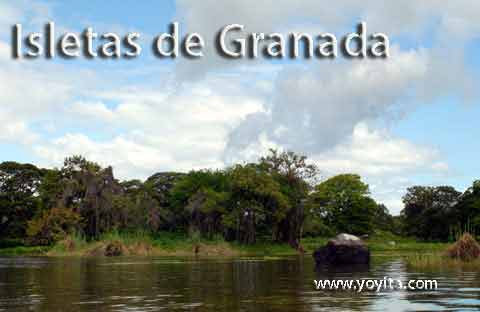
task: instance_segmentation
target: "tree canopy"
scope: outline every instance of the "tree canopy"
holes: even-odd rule
[[[312,218],[322,218],[327,226],[339,232],[343,232],[355,234],[367,234],[373,231],[373,218],[377,208],[377,204],[369,195],[369,189],[368,185],[362,182],[360,176],[353,174],[341,174],[333,177],[317,185],[311,197],[310,207]]]
[[[467,229],[475,233],[480,229],[480,181],[476,182],[462,194],[450,186],[414,186],[407,189],[403,201],[405,206],[400,216],[393,217],[386,206],[376,202],[370,195],[369,187],[357,174],[340,174],[319,182],[319,168],[302,155],[287,151],[270,150],[268,154],[253,163],[237,164],[221,170],[193,170],[187,173],[167,172],[155,173],[144,181],[137,180],[119,181],[114,177],[113,168],[105,167],[79,156],[66,158],[62,168],[42,169],[30,164],[6,162],[0,164],[0,234],[3,239],[19,239],[38,244],[50,244],[74,232],[95,240],[102,234],[111,231],[147,231],[154,234],[169,231],[210,238],[221,237],[226,240],[249,244],[264,240],[288,244],[299,249],[302,236],[330,236],[343,232],[359,235],[372,233],[376,230],[389,231],[426,240],[448,240],[455,231]]]

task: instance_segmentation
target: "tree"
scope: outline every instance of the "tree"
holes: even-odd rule
[[[60,171],[56,169],[47,170],[42,179],[38,189],[40,204],[40,212],[56,207],[61,197],[63,190],[62,177]]]
[[[360,176],[353,174],[343,174],[332,177],[316,186],[315,191],[311,194],[309,202],[310,214],[311,218],[324,220],[325,224],[338,232],[344,232],[357,235],[371,233],[373,229],[373,220],[378,206],[373,199],[369,197],[369,190],[368,185],[362,182]]]
[[[289,204],[288,199],[281,191],[279,183],[270,175],[265,172],[256,164],[248,164],[246,165],[237,165],[229,170],[229,177],[231,186],[230,193],[230,203],[228,212],[223,218],[223,223],[226,228],[227,233],[234,233],[226,236],[234,236],[237,241],[247,244],[252,244],[256,241],[257,233],[273,236],[272,228],[277,229],[287,216],[289,209]]]
[[[472,234],[476,234],[480,233],[480,180],[477,180],[459,197],[457,206],[456,207],[456,212],[458,219],[458,230],[466,230],[472,232]]]
[[[37,245],[50,245],[67,237],[67,235],[72,234],[81,228],[81,217],[76,213],[69,209],[63,208],[54,208],[49,210],[45,210],[40,216],[28,222],[27,234],[30,238],[30,242]]]
[[[147,222],[151,227],[155,227],[155,223],[158,223],[158,230],[167,230],[172,231],[176,230],[177,215],[174,211],[172,205],[172,191],[177,183],[186,175],[184,173],[172,172],[161,172],[153,175],[147,179],[143,185],[143,189],[145,192],[144,200],[143,201],[145,205],[150,205],[150,208],[147,208]]]
[[[21,164],[14,162],[5,162],[0,164],[0,237],[23,237],[25,234],[27,223],[38,211],[39,207],[39,189],[42,179],[45,174],[45,170],[40,169],[33,165],[29,164]]]
[[[69,208],[80,215],[85,222],[84,233],[88,238],[98,238],[101,233],[111,230],[114,226],[115,214],[113,208],[113,198],[122,194],[123,190],[121,186],[113,175],[113,170],[111,167],[103,168],[98,164],[91,162],[80,156],[75,156],[66,158],[64,165],[60,170],[62,190],[57,208]]]
[[[383,204],[377,204],[374,210],[374,214],[373,218],[374,226],[376,229],[380,229],[386,231],[392,231],[392,233],[395,229],[394,218],[389,212],[387,207]]]
[[[187,230],[190,235],[198,232],[205,237],[213,237],[215,234],[222,233],[222,216],[225,212],[225,208],[228,197],[229,182],[226,174],[222,171],[200,170],[202,171],[192,171],[186,175],[180,178],[173,188],[171,193],[172,207],[177,216],[176,226]]]
[[[274,241],[287,242],[294,248],[298,248],[303,231],[303,225],[305,217],[305,201],[313,183],[317,177],[319,172],[318,168],[313,164],[309,164],[306,156],[297,154],[291,151],[285,152],[279,152],[275,149],[271,149],[269,155],[261,158],[259,166],[263,170],[269,173],[279,183],[282,193],[288,198],[289,204],[289,209],[286,216],[274,230]]]
[[[451,234],[451,230],[457,225],[459,221],[456,207],[461,193],[457,191],[451,186],[425,187],[426,186],[415,186],[407,189],[407,192],[403,198],[404,208],[402,214],[404,218],[406,234],[415,236],[422,239],[437,240],[447,240]]]

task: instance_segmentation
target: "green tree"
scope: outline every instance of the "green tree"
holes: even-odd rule
[[[403,198],[404,208],[402,211],[406,234],[415,236],[422,239],[435,240],[447,240],[449,237],[453,228],[457,226],[459,220],[457,212],[457,206],[461,193],[457,191],[451,186],[428,187],[424,186],[415,186],[407,189],[407,192]]]
[[[269,174],[264,171],[256,164],[249,164],[245,165],[237,165],[229,170],[229,177],[231,182],[229,207],[228,212],[223,218],[223,223],[226,228],[227,237],[235,237],[235,240],[247,244],[253,244],[256,240],[258,234],[267,235],[271,237],[274,233],[271,229],[277,229],[287,216],[290,207],[289,206],[288,198],[281,192],[280,184]]]
[[[477,180],[473,182],[472,186],[467,189],[458,199],[458,203],[455,208],[456,212],[455,213],[457,217],[457,231],[468,231],[474,234],[480,234],[480,181]]]
[[[39,211],[39,189],[45,170],[40,169],[33,165],[29,164],[21,164],[14,162],[5,162],[0,164],[0,237],[5,238],[9,237],[14,238],[24,237],[28,221]]]
[[[312,218],[323,220],[327,226],[339,232],[345,232],[358,235],[371,233],[374,225],[373,221],[377,207],[377,205],[373,199],[369,197],[369,190],[368,185],[362,182],[360,176],[353,174],[343,174],[332,177],[316,186],[315,191],[310,195],[309,206]]]
[[[389,212],[387,207],[383,204],[379,204],[375,206],[373,220],[375,229],[380,229],[384,231],[394,231],[395,224],[394,223],[394,218]]]
[[[123,193],[114,197],[113,209],[114,213],[117,217],[115,224],[116,230],[127,230],[144,229],[152,232],[156,232],[160,230],[173,230],[175,227],[175,214],[171,209],[170,204],[168,199],[170,191],[174,184],[169,185],[164,183],[164,179],[170,180],[170,178],[176,176],[169,173],[160,173],[151,177],[144,183],[138,180],[125,181],[121,183],[123,189]]]
[[[215,234],[222,233],[222,217],[225,212],[225,208],[228,197],[229,182],[227,176],[224,171],[199,170],[201,171],[192,171],[178,180],[173,188],[171,194],[172,207],[177,216],[176,227],[185,229],[190,235],[199,232],[202,236],[212,238]]]
[[[306,156],[289,151],[280,152],[272,148],[268,155],[261,158],[259,164],[260,168],[268,173],[279,183],[281,191],[287,198],[289,202],[289,209],[284,219],[277,225],[275,224],[273,236],[274,240],[280,242],[288,242],[293,248],[298,248],[303,231],[303,227],[305,216],[305,203],[309,192],[319,173],[319,171],[316,165],[309,163]]]
[[[98,238],[100,234],[113,229],[115,225],[116,216],[113,207],[114,198],[122,194],[123,190],[120,184],[113,176],[113,170],[111,167],[103,168],[99,165],[93,162],[87,160],[81,156],[74,156],[65,159],[64,165],[60,170],[62,190],[58,204],[58,208],[68,208],[79,214],[85,222],[84,233],[88,238]]]
[[[45,210],[40,216],[28,222],[27,234],[30,240],[30,243],[38,245],[50,245],[67,237],[67,235],[72,234],[81,228],[81,218],[78,214],[67,208],[54,208],[49,210]]]

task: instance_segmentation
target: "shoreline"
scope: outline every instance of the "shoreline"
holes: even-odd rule
[[[300,241],[304,251],[300,252],[285,244],[278,244],[270,242],[258,242],[252,245],[241,245],[221,240],[194,240],[187,238],[170,235],[156,237],[114,234],[109,234],[97,241],[87,242],[78,238],[70,237],[51,246],[20,246],[5,248],[0,248],[0,256],[34,256],[57,257],[98,257],[121,256],[146,257],[151,256],[170,256],[174,257],[205,256],[225,257],[248,256],[293,256],[301,254],[311,255],[315,249],[321,247],[329,240],[325,237],[305,238]],[[384,255],[435,254],[443,252],[449,243],[427,242],[418,242],[403,238],[388,241],[377,238],[365,240],[373,255]]]

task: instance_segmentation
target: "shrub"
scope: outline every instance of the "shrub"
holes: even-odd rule
[[[464,233],[459,239],[456,243],[449,247],[447,251],[447,255],[452,258],[460,259],[464,261],[468,261],[473,260],[480,257],[480,246],[477,242],[473,237],[473,236],[468,233]]]
[[[73,234],[77,228],[81,226],[81,216],[69,209],[63,208],[53,208],[53,209],[45,211],[38,217],[28,222],[27,233],[30,243],[40,245],[50,245],[66,238],[69,234]]]

